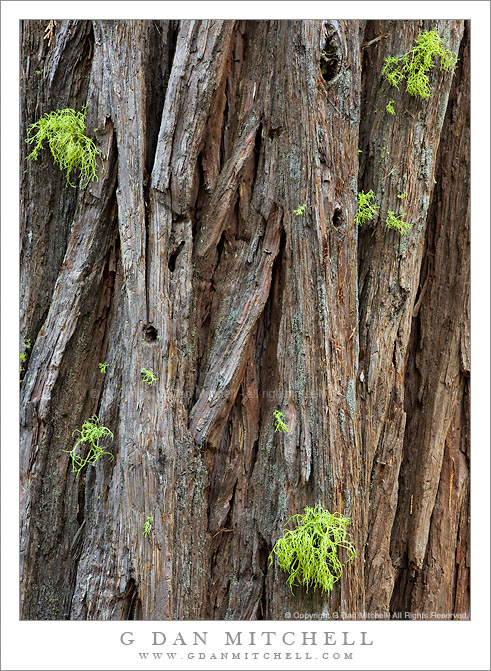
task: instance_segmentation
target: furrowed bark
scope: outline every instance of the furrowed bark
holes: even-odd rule
[[[454,78],[437,158],[436,183],[429,212],[424,255],[419,286],[419,298],[413,311],[411,344],[405,380],[408,421],[405,438],[397,516],[393,531],[392,557],[399,574],[399,583],[407,585],[403,593],[396,590],[393,598],[400,604],[399,610],[416,609],[426,612],[442,612],[469,616],[469,526],[468,517],[469,495],[469,454],[468,415],[470,362],[469,311],[469,224],[470,170],[469,27],[467,22],[459,53],[459,65]],[[450,177],[452,189],[446,184]],[[456,155],[463,158],[455,162]]]
[[[86,190],[69,189],[47,152],[21,176],[21,338],[33,341],[21,389],[21,617],[25,619],[283,619],[288,611],[320,614],[391,610],[468,612],[468,80],[468,35],[461,21],[422,22],[326,21],[57,21],[50,40],[43,40],[47,22],[27,21],[21,23],[21,134],[46,111],[87,104],[87,131],[102,152],[104,169]],[[267,559],[289,516],[317,503],[349,516],[357,555],[329,597],[297,588],[292,595],[283,572]],[[436,26],[448,47],[461,52],[456,74],[431,71],[432,98],[418,101],[384,83],[380,74],[385,56],[409,49],[420,30]],[[74,477],[66,453],[74,444],[72,432],[94,413],[115,435],[103,444],[112,455]],[[354,225],[357,190],[373,188],[380,202],[381,218],[359,229]],[[384,227],[384,216],[404,190],[408,194],[402,204],[413,227],[405,239]],[[292,433],[275,433],[273,411],[283,411]],[[152,387],[142,383],[141,368],[151,369],[159,379]],[[390,95],[395,98],[396,117],[384,111]],[[147,516],[153,517],[150,534],[142,534]],[[109,363],[105,376],[97,368],[101,361]],[[303,216],[292,212],[305,202]]]
[[[364,488],[367,518],[366,571],[367,611],[386,612],[395,580],[390,551],[391,532],[397,507],[399,474],[403,453],[406,421],[404,380],[411,329],[411,321],[417,298],[420,271],[424,250],[428,210],[433,187],[437,153],[452,80],[452,74],[434,76],[431,80],[432,92],[430,99],[422,101],[383,83],[381,73],[385,56],[408,52],[421,29],[429,30],[436,27],[452,51],[458,51],[464,24],[459,21],[421,22],[405,21],[394,26],[394,22],[370,22],[365,33],[365,43],[379,35],[388,36],[365,50],[367,71],[364,80],[361,143],[363,148],[360,185],[378,194],[381,217],[361,230],[359,247],[360,339],[360,357],[363,361],[358,387],[366,464]],[[388,210],[399,211],[398,194],[407,193],[401,205],[412,228],[406,236],[384,228],[383,224]],[[414,501],[422,525],[429,523],[428,509],[423,509],[421,496]],[[395,99],[396,116],[390,115],[385,109],[389,96]],[[417,551],[413,559],[420,567],[422,558]]]

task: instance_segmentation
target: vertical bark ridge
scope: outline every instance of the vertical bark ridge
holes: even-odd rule
[[[20,289],[23,298],[20,308],[20,323],[21,343],[25,337],[34,342],[48,311],[54,286],[65,255],[78,198],[77,189],[65,188],[66,175],[56,168],[46,144],[37,161],[25,161],[33,147],[25,142],[29,126],[51,111],[71,107],[79,112],[86,101],[91,62],[87,46],[91,39],[91,26],[89,21],[69,21],[57,23],[52,44],[42,38],[47,21],[22,21],[20,33],[21,47],[20,82],[20,155],[21,169],[20,196],[25,207],[21,208]],[[39,278],[35,283],[29,280],[33,277]],[[45,187],[47,181],[50,188],[41,188],[40,183]],[[58,74],[63,69],[63,78]]]
[[[399,471],[401,463],[406,416],[404,408],[404,374],[407,357],[412,313],[418,288],[418,281],[424,248],[426,220],[432,191],[436,156],[452,78],[450,74],[444,75],[435,68],[431,79],[432,93],[428,100],[415,99],[382,83],[381,72],[385,56],[407,52],[420,31],[436,27],[452,50],[458,50],[463,28],[462,21],[404,22],[395,30],[394,22],[367,22],[365,42],[385,33],[389,36],[365,50],[367,62],[363,93],[361,186],[376,193],[380,209],[379,219],[361,229],[359,246],[360,346],[364,350],[363,381],[359,379],[358,394],[364,399],[361,406],[366,464],[365,492],[369,492],[368,528],[366,548],[367,566],[367,607],[369,611],[386,611],[395,582],[390,552],[390,537],[397,504]],[[397,194],[407,193],[403,202],[407,220],[414,225],[405,237],[384,228],[386,211],[399,209]],[[391,117],[385,110],[389,97],[394,97],[397,114]]]
[[[99,64],[108,63],[99,73],[102,78],[111,73],[98,108],[113,120],[118,143],[119,164],[117,198],[126,327],[123,332],[126,360],[120,351],[113,357],[123,368],[118,384],[124,411],[113,415],[120,447],[108,493],[104,525],[91,530],[89,548],[80,565],[77,590],[77,603],[87,603],[87,618],[118,619],[124,617],[169,617],[169,562],[163,559],[161,535],[166,522],[162,510],[161,465],[163,458],[160,441],[158,412],[160,395],[157,387],[147,387],[141,382],[141,368],[149,368],[161,379],[160,341],[146,338],[144,328],[149,325],[150,295],[154,285],[149,286],[151,258],[148,250],[152,214],[150,209],[147,164],[155,143],[146,121],[149,102],[156,95],[148,86],[160,82],[161,94],[165,90],[169,56],[168,39],[158,51],[154,22],[135,21],[94,23]],[[152,541],[142,535],[146,516],[152,517]],[[125,421],[126,413],[138,419],[139,429]],[[101,590],[99,581],[107,576],[111,589]],[[108,548],[101,554],[93,546],[104,542]],[[129,593],[135,606],[126,608]],[[107,403],[113,403],[108,391]],[[160,30],[169,29],[166,23]],[[161,327],[157,322],[157,334]]]
[[[23,617],[34,618],[44,611],[48,619],[65,617],[69,606],[69,598],[65,590],[68,575],[73,568],[70,545],[77,528],[79,483],[66,473],[67,461],[60,450],[71,448],[69,434],[98,409],[96,400],[100,394],[100,381],[88,362],[101,354],[107,314],[111,299],[111,281],[108,274],[109,251],[114,238],[114,153],[107,162],[112,174],[99,198],[88,191],[80,198],[65,259],[55,287],[49,312],[34,344],[22,390],[21,403],[20,470],[22,519],[21,536],[21,567],[25,564],[23,595],[31,588],[40,594],[39,611],[22,608]],[[96,348],[91,343],[91,332],[98,338]],[[43,511],[42,518],[37,514],[38,509]],[[52,577],[47,581],[42,579],[47,575]]]
[[[318,502],[345,509],[347,475],[333,467],[340,444],[350,440],[349,433],[342,435],[335,407],[346,408],[347,426],[352,423],[345,404],[350,365],[356,357],[347,357],[347,371],[342,370],[333,383],[336,394],[329,388],[324,359],[314,344],[325,342],[331,325],[328,307],[343,305],[337,328],[346,343],[356,321],[353,284],[347,283],[347,301],[352,300],[353,312],[344,317],[344,301],[340,300],[333,267],[346,249],[356,244],[355,234],[347,228],[338,233],[331,225],[336,197],[346,199],[342,204],[348,220],[353,202],[347,193],[338,196],[340,182],[348,183],[357,167],[340,162],[338,146],[326,147],[324,175],[329,176],[322,182],[317,136],[302,132],[306,128],[322,129],[331,118],[327,111],[329,102],[357,109],[356,62],[352,62],[352,33],[348,32],[346,54],[338,81],[328,94],[318,66],[323,27],[317,22],[272,24],[268,33],[268,51],[273,53],[274,87],[270,87],[270,130],[265,141],[265,170],[271,175],[275,170],[279,179],[267,182],[283,212],[285,246],[282,262],[283,285],[288,288],[275,317],[278,322],[277,342],[271,348],[261,386],[261,422],[256,462],[252,476],[253,494],[252,513],[259,537],[255,544],[257,561],[262,543],[271,548],[288,516]],[[264,617],[280,617],[294,601],[310,610],[321,608],[322,598],[291,594],[276,566],[267,575]],[[272,414],[276,407],[286,412],[291,434],[274,434]],[[334,130],[356,144],[357,124],[353,128],[340,117],[333,115]],[[324,264],[326,246],[331,254],[333,276],[329,275]],[[306,215],[298,218],[292,213],[304,201],[307,205]],[[335,422],[327,423],[326,405],[336,418]],[[310,269],[305,273],[296,273],[298,267]],[[356,456],[355,433],[352,429],[354,452]],[[336,25],[341,40],[344,32]]]
[[[465,511],[468,503],[468,438],[465,429],[465,407],[470,366],[467,355],[469,348],[469,170],[470,115],[469,96],[469,34],[466,26],[440,143],[435,187],[429,213],[424,257],[419,292],[420,298],[413,313],[412,340],[406,375],[406,406],[409,419],[406,431],[397,516],[393,531],[392,554],[394,564],[402,574],[411,576],[412,592],[405,597],[394,595],[401,607],[460,614],[469,610],[468,596],[456,604],[456,592],[465,594],[468,589],[466,560],[462,561],[464,569],[455,588],[459,563],[454,554],[459,545],[457,537],[462,532],[464,540],[468,533]],[[446,180],[451,175],[453,187],[449,189]],[[435,322],[442,326],[434,328]]]

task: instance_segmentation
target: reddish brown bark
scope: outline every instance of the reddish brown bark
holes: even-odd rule
[[[440,608],[457,614],[468,608],[468,416],[466,407],[468,364],[468,37],[463,21],[378,22],[323,21],[57,21],[51,47],[42,39],[46,22],[26,21],[21,25],[21,132],[48,110],[87,105],[87,130],[103,153],[105,171],[84,191],[67,188],[47,152],[37,163],[29,163],[21,184],[22,214],[21,335],[34,343],[21,389],[21,497],[22,617],[26,619],[282,619],[286,612],[324,613]],[[316,502],[350,516],[357,557],[329,598],[288,588],[285,577],[267,558],[289,516]],[[450,47],[462,53],[456,76],[432,71],[432,98],[422,102],[396,92],[397,116],[385,113],[389,90],[379,75],[385,56],[409,47],[420,30],[436,26]],[[76,480],[64,451],[73,447],[72,432],[95,412],[114,433],[113,458],[89,467]],[[375,190],[381,205],[381,219],[358,230],[354,223],[357,190]],[[404,206],[413,227],[406,239],[384,228],[383,217],[401,191],[408,191]],[[285,411],[292,433],[274,433],[273,410]],[[141,382],[141,367],[152,369],[159,380],[152,388]],[[448,190],[450,164],[461,187]],[[147,515],[154,517],[150,535],[141,533]],[[109,363],[105,376],[97,368],[103,360]],[[304,216],[292,213],[305,202]]]

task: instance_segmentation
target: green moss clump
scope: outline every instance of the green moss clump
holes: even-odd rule
[[[299,216],[303,215],[305,211],[306,207],[306,203],[303,203],[298,209],[294,209],[293,212],[294,215]]]
[[[362,190],[357,196],[358,202],[358,206],[354,221],[356,224],[361,225],[367,221],[372,219],[379,214],[378,207],[374,204],[372,202],[375,197],[373,190],[371,190],[365,194]]]
[[[85,117],[86,109],[84,106],[81,113],[69,108],[55,111],[46,114],[40,120],[29,126],[26,142],[34,146],[33,151],[27,156],[27,160],[37,160],[40,151],[44,149],[43,143],[46,140],[56,165],[62,170],[66,170],[66,180],[67,186],[77,187],[71,180],[71,175],[74,170],[80,170],[80,188],[85,188],[89,182],[97,179],[97,156],[101,154],[93,140],[85,135]]]
[[[395,115],[395,111],[393,105],[395,101],[391,98],[387,104],[386,109],[386,111],[392,115]]]
[[[157,382],[157,378],[153,371],[152,371],[148,369],[142,368],[141,373],[143,382],[150,386]]]
[[[406,78],[406,91],[413,96],[418,96],[424,99],[429,98],[431,92],[427,72],[435,66],[434,59],[437,55],[440,59],[440,71],[448,71],[456,66],[458,59],[457,54],[443,47],[442,39],[436,30],[421,32],[416,39],[414,45],[409,52],[401,56],[387,56],[381,73],[389,83],[397,88],[402,81]]]
[[[287,522],[286,527],[293,521],[298,525],[293,529],[284,529],[282,538],[277,541],[269,557],[269,565],[271,566],[276,555],[279,568],[289,573],[288,581],[292,594],[294,586],[304,586],[308,594],[309,588],[330,594],[334,584],[341,578],[344,566],[356,557],[354,546],[347,539],[346,528],[351,520],[339,513],[331,513],[319,504],[314,508],[306,507],[303,515],[299,514],[292,516]],[[341,562],[338,556],[338,548],[344,548],[347,553],[346,561]]]
[[[102,456],[107,455],[113,460],[114,458],[112,454],[105,451],[103,447],[99,445],[99,439],[108,435],[112,440],[115,436],[107,427],[99,426],[99,418],[94,415],[82,424],[82,430],[77,430],[72,433],[73,437],[77,432],[81,436],[75,445],[71,450],[62,450],[69,454],[72,460],[72,472],[76,472],[78,477],[82,469],[89,464],[97,462]],[[85,458],[81,457],[76,451],[79,444],[89,443],[89,450]]]
[[[144,525],[143,534],[146,538],[150,532],[153,521],[153,516],[147,516]]]
[[[273,414],[275,421],[275,432],[291,432],[291,429],[284,423],[282,419],[282,418],[286,415],[278,410],[274,410]]]
[[[399,215],[395,215],[394,212],[389,210],[387,213],[386,223],[385,224],[387,229],[394,229],[398,231],[401,235],[405,235],[412,228],[412,224],[409,223],[402,220],[402,217],[405,216],[405,212],[403,212]]]

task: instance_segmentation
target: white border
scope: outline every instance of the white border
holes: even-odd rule
[[[134,631],[140,649],[151,650],[144,642],[150,640],[153,629],[167,632],[169,641],[178,630],[186,637],[191,631],[209,631],[209,639],[223,641],[223,631],[333,631],[366,632],[376,643],[371,647],[356,647],[353,662],[266,660],[234,662],[232,668],[242,669],[254,668],[405,669],[488,669],[489,593],[489,307],[490,303],[489,160],[490,8],[488,2],[200,2],[3,2],[1,7],[2,93],[2,225],[1,229],[2,329],[2,634],[2,669],[76,669],[197,668],[202,669],[231,668],[209,660],[196,667],[186,658],[174,666],[168,661],[138,662],[135,646],[122,646],[118,640],[123,631]],[[19,18],[69,18],[284,18],[383,18],[388,19],[471,18],[472,110],[472,349],[474,365],[472,375],[472,620],[468,622],[253,622],[165,622],[18,622],[18,458],[17,399],[18,357],[18,291],[18,126]],[[259,645],[248,652],[271,652],[271,648]],[[317,646],[311,654],[321,655],[324,650]],[[186,652],[199,652],[188,645]],[[176,649],[166,645],[165,651]]]

